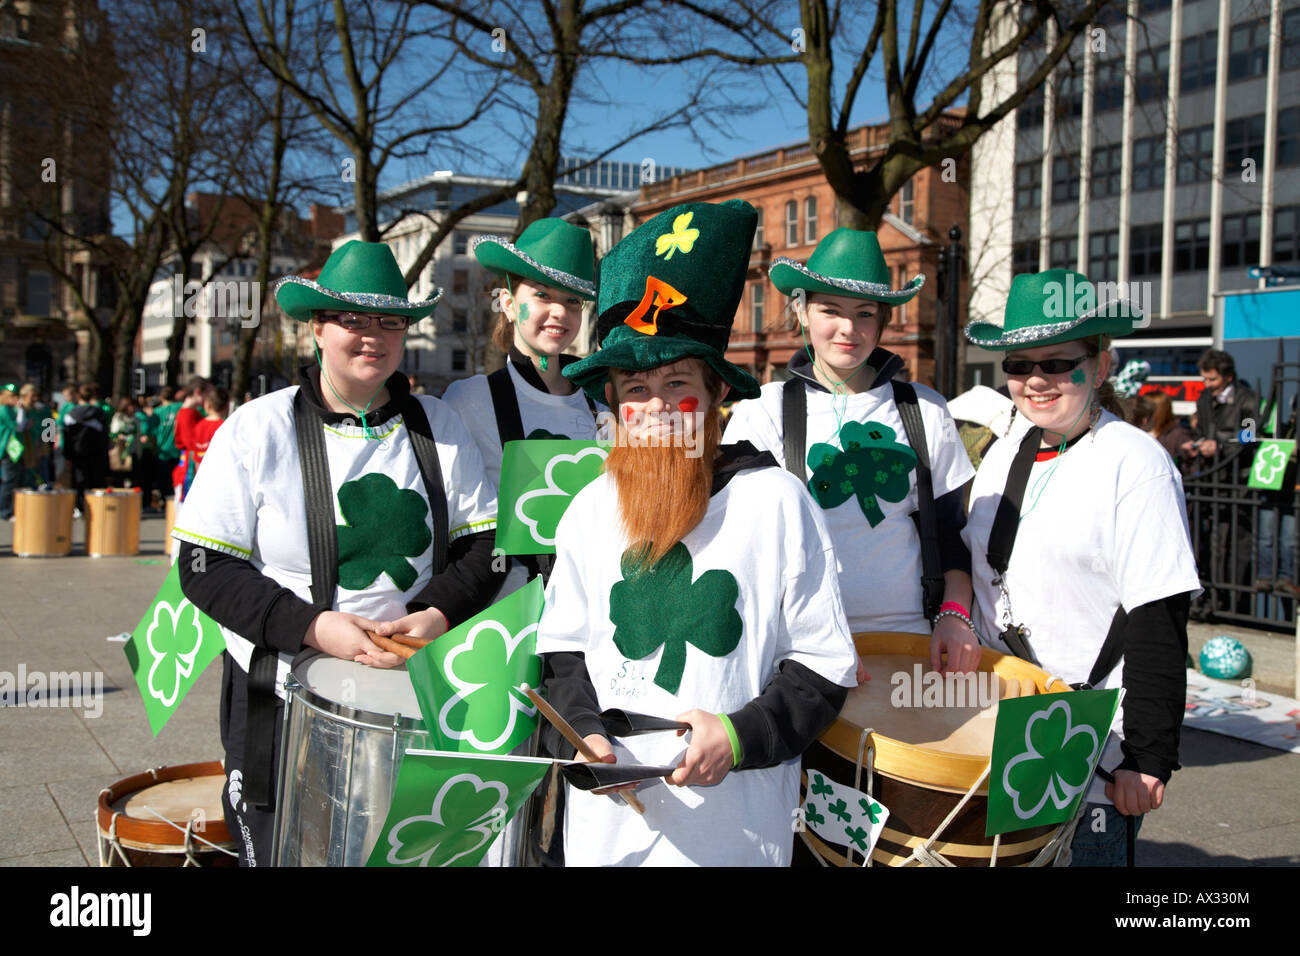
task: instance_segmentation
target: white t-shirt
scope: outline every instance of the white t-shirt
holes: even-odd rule
[[[914,466],[906,496],[896,503],[876,497],[884,518],[873,526],[856,496],[824,511],[838,563],[840,585],[851,631],[892,631],[931,634],[922,606],[920,538],[911,515],[918,507]],[[859,394],[835,396],[821,389],[805,388],[808,412],[807,453],[811,459],[814,445],[824,442],[840,448],[838,422],[878,423],[892,430],[895,442],[910,447],[889,381]],[[928,445],[935,499],[962,487],[975,474],[942,396],[923,385],[914,385]],[[781,467],[785,468],[782,398],[784,383],[773,382],[763,386],[759,399],[737,402],[725,433],[726,442],[748,441],[774,455]],[[806,476],[812,478],[813,467],[806,467]]]
[[[1127,610],[1200,587],[1189,536],[1181,479],[1168,453],[1149,435],[1104,411],[1095,429],[1056,458],[1033,464],[1023,500],[1022,515],[1005,578],[1015,622],[1030,629],[1029,642],[1043,669],[1069,684],[1087,680],[1118,606]],[[1011,652],[998,636],[1003,629],[1004,601],[987,558],[988,541],[1012,462],[1029,425],[1019,415],[1012,435],[993,444],[973,483],[968,521],[962,534],[972,553],[972,573],[975,595],[974,619],[982,641],[1000,651]],[[1112,770],[1122,759],[1117,736],[1111,736],[1101,765]],[[1098,688],[1122,687],[1123,660]],[[1094,779],[1088,802],[1106,802],[1101,778]],[[1122,736],[1122,713],[1114,724]]]
[[[264,574],[310,603],[312,582],[301,468],[292,409],[297,387],[290,387],[243,404],[214,435],[204,463],[180,509],[172,535],[180,540],[245,559]],[[375,438],[367,439],[361,426],[322,423],[337,524],[355,529],[340,536],[340,567],[334,609],[382,621],[406,616],[406,603],[417,596],[432,576],[432,525],[425,487],[401,415],[371,430]],[[449,540],[495,528],[497,491],[485,474],[477,448],[456,416],[441,400],[419,395],[434,437],[447,501]],[[242,636],[222,627],[232,658],[247,671],[253,645]],[[280,653],[277,690],[280,695],[293,655]],[[417,522],[422,522],[428,535],[419,533]]]
[[[620,566],[627,539],[620,533],[616,490],[602,474],[578,494],[558,526],[556,561],[536,642],[538,653],[582,652],[602,710],[615,708],[671,718],[696,707],[712,713],[732,713],[757,698],[785,660],[796,661],[840,686],[853,686],[856,660],[840,602],[829,538],[820,514],[792,476],[768,466],[739,472],[712,498],[703,521],[682,539],[691,560],[690,581],[658,582],[658,593],[627,588]],[[682,788],[655,781],[636,790],[647,811],[641,817],[617,799],[569,788],[565,834],[566,862],[572,865],[788,865],[792,850],[791,816],[798,804],[799,759],[775,767],[730,773],[716,786]],[[619,761],[675,766],[685,751],[685,741],[669,732],[610,740]],[[638,656],[623,653],[616,642],[648,647],[667,640]],[[681,644],[670,637],[674,625],[689,641]],[[684,649],[684,660],[673,661],[672,648]],[[732,649],[714,657],[730,643],[727,634],[738,640]]]

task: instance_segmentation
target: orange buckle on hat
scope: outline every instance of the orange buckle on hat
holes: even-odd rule
[[[660,311],[670,309],[687,302],[687,296],[664,281],[652,276],[647,276],[644,295],[637,306],[625,320],[626,324],[636,331],[649,335],[658,334],[657,322]],[[654,311],[649,321],[644,321],[643,317],[649,312],[653,305]]]

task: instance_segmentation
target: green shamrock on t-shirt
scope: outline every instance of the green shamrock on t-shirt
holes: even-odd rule
[[[885,517],[877,498],[892,502],[902,501],[910,491],[910,473],[915,467],[918,458],[912,448],[896,441],[896,432],[888,426],[872,421],[864,423],[852,421],[844,424],[840,431],[842,450],[825,443],[814,444],[808,453],[808,464],[813,471],[808,486],[815,500],[825,509],[835,508],[852,497],[856,497],[863,512],[872,527],[878,526]]]
[[[337,525],[339,557],[339,585],[349,590],[360,591],[370,587],[380,574],[387,573],[399,590],[408,591],[418,580],[418,570],[405,558],[420,556],[432,543],[432,535],[426,520],[429,505],[418,491],[400,489],[388,475],[375,473],[344,483],[338,490],[339,507],[346,524]]]
[[[620,652],[633,661],[647,657],[662,645],[663,651],[653,682],[675,695],[681,686],[689,643],[715,658],[729,655],[738,646],[744,627],[736,606],[739,595],[737,579],[728,571],[714,568],[693,581],[692,557],[681,541],[649,569],[639,565],[634,548],[622,555],[623,579],[612,586],[609,599],[611,621],[615,626],[613,640]]]

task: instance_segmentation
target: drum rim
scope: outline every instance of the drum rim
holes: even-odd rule
[[[990,756],[951,752],[913,744],[873,731],[869,739],[875,750],[874,765],[876,771],[917,786],[950,789],[963,793],[971,787],[989,764]],[[869,656],[876,652],[911,655],[926,660],[929,656],[929,638],[924,635],[899,632],[860,632],[853,635],[857,654]],[[831,751],[850,762],[857,760],[856,747],[863,729],[838,716],[818,740]],[[982,646],[979,670],[995,670],[998,663],[1005,660],[1014,661],[1014,669],[1042,676],[1035,684],[1035,693],[1049,693],[1043,689],[1051,675],[1031,663]],[[922,778],[905,771],[919,761],[924,761],[929,772]],[[844,744],[852,738],[853,752],[847,753]],[[987,794],[987,783],[976,792],[981,795]],[[832,739],[842,742],[840,747],[832,743]]]
[[[292,685],[286,685],[286,694],[300,697],[303,703],[326,715],[337,718],[341,721],[361,728],[385,731],[397,730],[432,735],[426,727],[422,715],[416,717],[369,711],[333,701],[321,695],[304,683],[300,671],[310,662],[330,655],[321,653],[312,655],[296,663],[291,672]],[[399,716],[399,720],[394,724],[394,716]]]
[[[179,830],[169,822],[127,816],[124,812],[112,810],[111,804],[122,798],[159,784],[183,779],[205,777],[221,777],[224,791],[225,769],[219,760],[171,766],[161,766],[122,779],[101,790],[97,802],[97,821],[100,837],[107,840],[114,831],[117,839],[130,848],[164,852],[166,847],[177,853],[186,845],[183,827]],[[226,844],[232,841],[223,813],[219,818],[206,820],[202,836],[212,844]]]
[[[85,490],[84,495],[92,497],[141,497],[142,493],[140,490],[132,489],[98,489],[94,490]]]

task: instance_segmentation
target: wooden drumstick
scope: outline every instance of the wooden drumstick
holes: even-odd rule
[[[409,647],[388,638],[379,635],[366,629],[366,636],[381,649],[395,654],[404,659],[410,659],[416,653],[416,649]]]
[[[409,634],[404,634],[400,633],[392,635],[391,639],[396,642],[418,650],[426,646],[434,640],[433,638],[423,637],[419,637]]]
[[[532,688],[524,688],[525,693],[542,714],[553,724],[576,750],[590,762],[600,762],[600,758],[585,742],[572,726],[543,698]],[[619,793],[631,808],[639,814],[643,814],[645,809],[634,793],[623,791]]]

